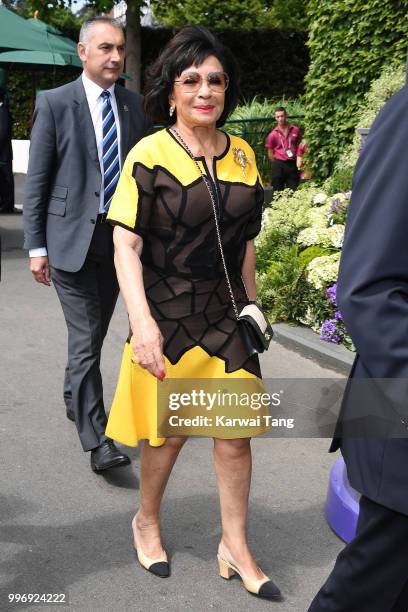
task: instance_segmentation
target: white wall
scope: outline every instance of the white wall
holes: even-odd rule
[[[13,154],[13,172],[26,174],[28,165],[29,148],[30,140],[12,140]]]

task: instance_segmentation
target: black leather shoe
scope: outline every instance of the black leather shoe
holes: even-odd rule
[[[68,409],[66,411],[66,415],[69,420],[73,422],[75,422],[75,416],[73,411]]]
[[[91,467],[93,471],[97,473],[115,467],[127,465],[130,463],[129,457],[123,453],[119,451],[112,440],[107,440],[98,447],[91,451]]]

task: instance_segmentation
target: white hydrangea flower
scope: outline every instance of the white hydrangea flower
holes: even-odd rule
[[[270,208],[266,208],[263,210],[262,217],[262,228],[268,228],[270,224],[270,216],[271,210]]]
[[[343,244],[344,238],[345,226],[341,224],[333,224],[329,229],[328,227],[328,232],[330,236],[331,244],[333,247],[341,249]]]
[[[335,282],[337,280],[339,267],[340,252],[325,256],[317,257],[310,262],[307,267],[307,278],[311,285],[316,289],[322,289],[331,283]]]
[[[308,306],[306,312],[303,317],[299,317],[299,322],[314,330],[316,332],[318,332],[320,327],[319,323],[316,319],[316,314],[315,314],[310,306]]]
[[[340,192],[335,194],[330,197],[331,202],[338,200],[342,202],[343,202],[349,199],[346,192]]]
[[[327,243],[327,228],[325,227],[322,228],[318,227],[308,227],[300,232],[297,238],[297,242],[305,246],[319,245],[323,245]]]
[[[340,249],[342,245],[344,237],[344,225],[339,224],[335,224],[329,227],[308,227],[300,232],[297,238],[297,242],[305,246],[319,245],[328,248],[334,247]]]
[[[326,201],[328,196],[326,194],[322,193],[317,193],[313,198],[313,204],[315,204],[315,205],[324,203]]]
[[[308,211],[308,219],[311,226],[317,228],[326,228],[328,223],[328,219],[329,209],[327,206],[321,206],[319,207],[313,208]]]

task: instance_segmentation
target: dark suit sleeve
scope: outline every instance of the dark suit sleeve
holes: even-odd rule
[[[388,101],[374,123],[358,163],[353,180],[353,189],[340,267],[337,298],[347,328],[355,344],[362,363],[372,378],[408,378],[408,158],[405,145],[408,141],[408,91],[406,86]]]
[[[147,136],[153,134],[154,130],[154,126],[152,121],[145,115],[144,116],[144,135]]]
[[[11,128],[10,130],[11,122],[11,118],[9,110],[5,101],[1,102],[0,100],[0,148],[2,152],[5,149],[11,137]]]
[[[56,154],[56,137],[54,117],[48,99],[44,93],[38,97],[33,119],[28,169],[23,202],[24,233],[25,237],[24,248],[32,249],[46,246],[46,235],[45,231],[48,196],[53,173]]]

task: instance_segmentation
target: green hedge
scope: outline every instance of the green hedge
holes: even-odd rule
[[[406,58],[408,43],[408,0],[369,0],[309,0],[308,8],[310,28],[308,44],[311,58],[311,63],[306,79],[306,91],[305,95],[307,134],[314,178],[323,178],[330,175],[334,162],[345,147],[352,140],[355,127],[355,114],[360,107],[371,82],[378,77],[384,65],[403,62]]]
[[[26,64],[9,72],[8,89],[13,119],[13,139],[28,139],[30,134],[32,113],[34,106],[35,94],[36,90],[50,89],[71,81],[79,75],[81,71],[70,68],[56,68],[55,70],[51,67],[47,70],[28,69]]]
[[[363,103],[354,117],[354,127],[370,128],[376,116],[381,109],[390,97],[403,87],[405,80],[405,64],[397,66],[393,65],[385,66],[382,71],[378,79],[376,79],[371,83],[370,88],[364,97]],[[353,141],[344,150],[344,151],[336,161],[333,172],[329,178],[324,183],[323,188],[326,193],[335,193],[343,191],[347,191],[351,189],[354,168],[357,161],[361,145],[361,136],[355,131]]]
[[[218,30],[214,29],[215,33],[230,49],[237,59],[241,70],[241,90],[243,99],[250,99],[257,95],[268,98],[290,97],[295,98],[304,92],[304,80],[309,64],[309,54],[306,44],[307,35],[303,32],[294,30],[285,31],[274,29],[266,29],[240,30],[232,29]],[[142,28],[142,61],[144,66],[157,57],[159,51],[173,35],[175,31],[167,28]]]
[[[241,89],[243,100],[252,99],[256,94],[276,99],[284,97],[296,97],[303,92],[303,81],[308,68],[309,56],[306,44],[306,35],[302,32],[293,31],[265,30],[244,31],[238,30],[225,30],[216,32],[235,55],[240,65],[242,77]],[[70,81],[80,73],[60,67],[41,70],[27,65],[14,65],[8,67],[9,75],[9,86],[13,115],[15,121],[13,136],[20,139],[29,137],[33,90],[32,81],[34,76],[36,86],[42,89],[48,89]],[[143,27],[142,32],[142,71],[155,59],[160,51],[175,32],[168,28],[153,28]]]

